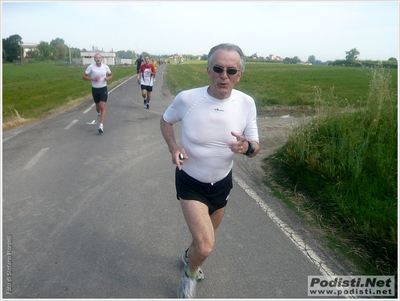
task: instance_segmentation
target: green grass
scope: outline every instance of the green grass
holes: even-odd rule
[[[81,80],[86,67],[58,67],[52,62],[31,62],[26,65],[3,64],[3,122],[6,122],[14,118],[17,110],[20,117],[28,119],[31,118],[40,118],[44,116],[49,112],[67,103],[72,100],[90,96],[91,94],[90,82]],[[118,67],[110,66],[114,76],[109,84],[129,76],[136,74],[136,67]]]
[[[353,250],[364,250],[357,255],[365,260],[362,270],[367,273],[397,274],[397,107],[397,98],[390,89],[390,76],[388,70],[374,69],[372,73],[365,106],[358,110],[354,110],[354,106],[350,106],[344,110],[333,105],[337,99],[320,100],[319,114],[310,122],[298,128],[290,137],[286,145],[269,159],[289,185],[308,195],[312,201],[305,204],[304,210],[317,209],[327,224],[345,239],[350,240]]]
[[[322,93],[329,93],[329,97],[333,97],[341,100],[340,106],[345,107],[350,103],[355,106],[364,106],[368,97],[369,81],[371,74],[371,69],[342,67],[314,66],[279,64],[257,63],[247,63],[245,72],[241,81],[234,87],[252,96],[256,101],[258,107],[276,105],[308,105],[315,106],[315,96],[318,91]],[[209,82],[206,70],[206,63],[203,61],[200,62],[168,66],[168,71],[166,75],[166,83],[170,88],[172,93],[176,95],[180,91],[198,86],[207,85]],[[390,70],[392,77],[390,88],[397,91],[397,70]]]

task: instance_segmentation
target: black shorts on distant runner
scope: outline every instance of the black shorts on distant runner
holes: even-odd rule
[[[141,90],[147,90],[148,92],[152,92],[152,90],[153,86],[141,85]]]
[[[100,88],[96,88],[92,87],[92,94],[94,101],[96,104],[100,102],[101,101],[107,102],[108,98],[108,91],[107,86]]]
[[[196,200],[201,202],[208,206],[209,210],[209,215],[211,215],[217,210],[225,207],[228,201],[230,195],[230,191],[233,187],[232,178],[232,171],[223,179],[217,182],[213,183],[204,183],[197,180],[190,176],[182,170],[176,168],[175,177],[175,183],[177,195],[177,199],[188,200]]]

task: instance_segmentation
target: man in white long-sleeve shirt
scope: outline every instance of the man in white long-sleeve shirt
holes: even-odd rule
[[[220,44],[211,49],[208,56],[207,72],[210,79],[210,85],[205,87],[192,89],[179,93],[165,112],[160,122],[161,131],[171,153],[172,161],[176,165],[175,184],[178,198],[180,202],[186,222],[192,235],[192,242],[189,247],[182,255],[184,266],[181,285],[178,291],[178,298],[191,298],[195,295],[196,281],[203,279],[204,275],[200,266],[213,250],[215,239],[215,232],[222,220],[232,185],[232,176],[233,158],[236,153],[246,155],[250,158],[256,156],[260,149],[257,124],[256,120],[257,114],[255,103],[252,97],[232,88],[239,82],[245,67],[245,57],[242,51],[238,46],[231,44]],[[182,122],[182,147],[176,143],[173,126],[176,122]]]

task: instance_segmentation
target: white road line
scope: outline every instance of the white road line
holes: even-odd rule
[[[92,105],[83,112],[83,114],[85,114],[91,110],[95,105],[94,102]]]
[[[270,218],[275,222],[278,226],[306,256],[318,269],[322,275],[330,277],[335,275],[329,268],[315,252],[303,241],[301,237],[296,234],[292,229],[276,216],[276,215],[269,207],[249,186],[240,178],[234,174],[233,178],[239,185],[252,199],[256,201],[261,208],[267,215]]]
[[[69,129],[77,122],[79,121],[77,120],[73,120],[73,121],[63,129],[67,130]]]
[[[119,87],[124,84],[128,81],[132,79],[132,78],[136,76],[133,76],[129,78],[115,87],[111,90],[109,91],[109,95],[111,93]]]
[[[3,143],[16,136],[23,131],[18,131],[12,134],[8,137],[3,139],[2,141]]]
[[[49,148],[44,148],[42,149],[28,162],[24,168],[25,170],[29,169],[35,165],[36,163],[44,154]]]

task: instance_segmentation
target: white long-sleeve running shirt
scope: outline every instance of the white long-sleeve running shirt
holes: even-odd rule
[[[192,177],[203,183],[213,183],[225,178],[232,168],[234,154],[229,147],[230,142],[237,141],[235,137],[231,135],[232,131],[243,135],[250,141],[254,141],[259,142],[257,122],[257,113],[254,99],[248,95],[240,91],[233,89],[230,98],[221,100],[210,96],[207,91],[208,86],[204,87],[183,91],[177,95],[172,103],[164,113],[163,118],[167,123],[174,124],[178,122],[182,122],[182,147],[185,148],[188,158],[182,166],[183,170]]]

